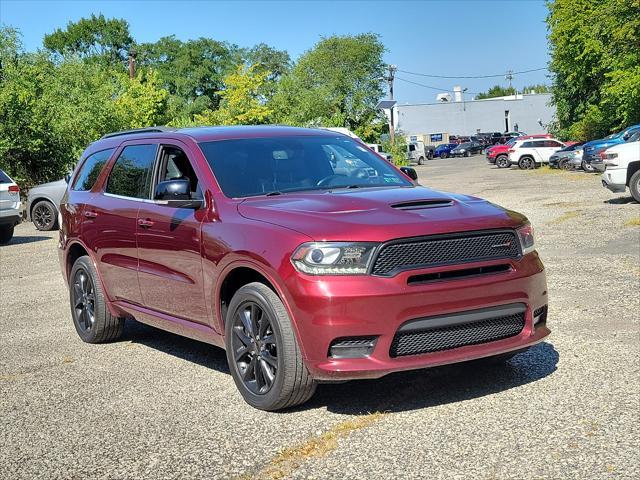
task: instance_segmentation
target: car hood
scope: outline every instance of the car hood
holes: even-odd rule
[[[58,191],[62,191],[66,190],[67,182],[63,179],[55,181],[41,184],[34,187],[29,190],[29,195],[36,193],[40,193]]]
[[[588,142],[582,145],[584,150],[590,150],[593,148],[601,148],[619,144],[623,143],[620,138],[612,138],[610,139],[599,139]]]
[[[370,188],[359,190],[340,190],[316,192],[293,193],[277,196],[246,199],[238,204],[238,212],[246,218],[273,224],[300,232],[318,241],[324,240],[343,241],[349,240],[366,241],[386,241],[390,239],[454,232],[500,228],[516,228],[527,221],[524,216],[475,197],[435,191],[421,186],[401,188]]]

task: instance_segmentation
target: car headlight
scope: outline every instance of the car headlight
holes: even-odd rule
[[[336,242],[311,242],[300,245],[292,255],[291,260],[296,269],[304,273],[315,275],[361,275],[367,273],[376,244],[370,243]]]
[[[525,255],[534,251],[535,250],[534,233],[534,229],[530,224],[526,224],[516,230],[519,238],[523,254]]]

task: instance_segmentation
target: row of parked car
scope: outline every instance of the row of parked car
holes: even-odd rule
[[[509,140],[506,144],[493,146],[485,150],[487,161],[499,168],[507,168],[515,165],[522,169],[536,168],[544,164],[566,170],[581,169],[587,172],[602,172],[602,185],[614,192],[621,193],[628,187],[634,199],[640,203],[640,125],[634,125],[607,137],[586,142],[562,142],[547,134],[525,135]]]

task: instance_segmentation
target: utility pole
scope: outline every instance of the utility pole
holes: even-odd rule
[[[129,76],[132,81],[135,77],[135,68],[136,56],[136,52],[132,47],[129,51],[128,60]]]
[[[396,65],[388,65],[389,75],[384,79],[388,82],[389,100],[393,101],[393,85],[395,73],[397,69]],[[395,140],[394,123],[394,113],[393,106],[390,110],[390,123],[389,128],[390,142],[393,146]]]
[[[512,70],[508,70],[506,76],[505,74],[505,79],[509,81],[509,88],[511,91],[512,85],[513,74]]]

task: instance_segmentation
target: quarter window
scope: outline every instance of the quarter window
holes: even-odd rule
[[[125,147],[114,165],[111,171],[108,182],[106,192],[112,194],[135,198],[149,199],[150,193],[150,189],[153,165],[156,157],[157,145],[134,145]]]
[[[107,149],[95,153],[86,158],[79,170],[71,189],[75,191],[87,191],[92,189],[103,167],[112,154],[115,149]]]

